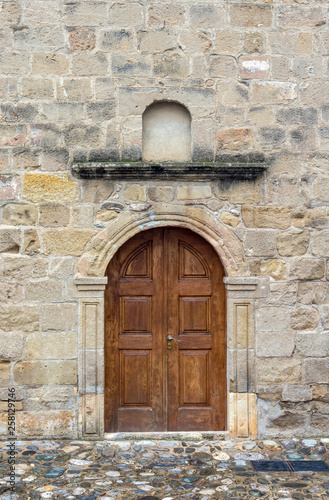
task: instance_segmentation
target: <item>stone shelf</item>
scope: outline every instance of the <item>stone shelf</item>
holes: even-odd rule
[[[103,162],[95,161],[93,162],[73,162],[71,169],[74,176],[83,179],[102,179],[125,180],[178,180],[195,181],[229,179],[254,179],[268,168],[264,161],[256,162],[184,162],[180,163],[168,162],[164,163],[148,162]]]

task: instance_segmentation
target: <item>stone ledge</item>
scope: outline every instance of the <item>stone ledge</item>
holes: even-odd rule
[[[268,167],[263,161],[255,162],[233,162],[225,161],[223,162],[190,162],[174,163],[170,162],[166,163],[146,162],[76,162],[72,164],[71,168],[73,176],[83,179],[95,179],[140,180],[144,179],[159,180],[176,180],[197,181],[227,179],[243,179],[247,180],[256,178],[260,174],[265,171]]]
[[[105,289],[107,282],[107,277],[83,277],[81,278],[76,278],[75,277],[74,282],[77,287],[79,291],[105,290]]]

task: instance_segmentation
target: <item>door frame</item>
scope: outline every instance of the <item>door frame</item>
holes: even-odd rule
[[[77,426],[79,437],[90,439],[104,439],[104,295],[107,279],[104,275],[108,264],[116,251],[122,244],[140,231],[158,227],[184,227],[198,234],[211,244],[222,262],[226,275],[224,279],[227,293],[227,428],[231,437],[252,438],[257,436],[257,424],[254,357],[254,300],[267,294],[266,279],[246,276],[246,267],[242,244],[234,234],[205,209],[198,207],[187,207],[183,205],[154,204],[138,214],[128,210],[120,214],[115,221],[93,238],[89,243],[78,264],[78,273],[74,281],[76,286],[74,298],[79,300],[78,359],[78,372],[79,376],[78,397],[79,401]]]

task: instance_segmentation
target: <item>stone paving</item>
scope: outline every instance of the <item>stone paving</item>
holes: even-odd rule
[[[76,441],[16,441],[16,483],[13,493],[8,487],[8,442],[1,442],[0,499],[60,499],[101,500],[119,499],[154,500],[189,499],[194,500],[221,499],[240,500],[257,498],[294,500],[307,499],[329,499],[329,472],[254,472],[250,460],[322,460],[329,465],[329,438],[317,439],[292,439],[249,441],[221,441],[217,440],[181,441],[136,439],[98,442]]]

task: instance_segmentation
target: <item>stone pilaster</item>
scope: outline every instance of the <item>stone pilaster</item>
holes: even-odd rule
[[[79,341],[78,345],[79,353],[79,436],[83,438],[94,439],[102,438],[104,434],[104,315],[104,292],[107,281],[107,277],[98,277],[92,278],[78,278],[74,280],[77,287],[79,295]]]
[[[256,277],[236,277],[234,278],[224,278],[228,299],[228,320],[227,324],[228,364],[229,417],[228,422],[229,429],[232,436],[242,438],[257,436],[257,413],[254,374],[254,330],[255,326],[254,315],[254,299],[267,294],[267,281]]]

